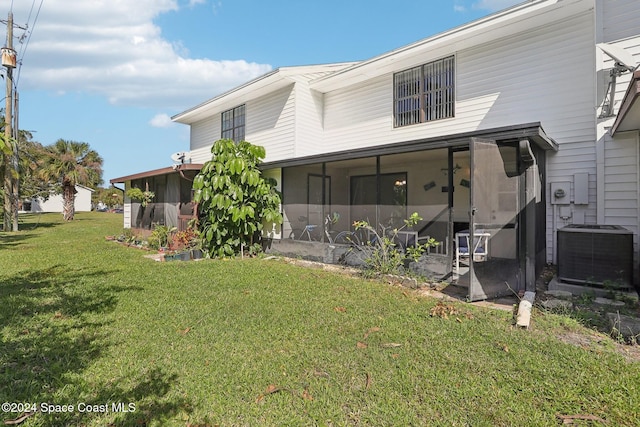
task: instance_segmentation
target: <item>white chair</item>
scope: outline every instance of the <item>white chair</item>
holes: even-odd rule
[[[470,244],[470,233],[468,231],[464,231],[455,234],[456,269],[456,274],[459,275],[460,258],[474,256],[474,262],[479,258],[485,261],[489,256],[489,241],[492,234],[485,232],[478,232],[474,233],[474,240],[473,244]]]

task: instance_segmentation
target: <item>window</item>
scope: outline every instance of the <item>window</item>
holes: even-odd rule
[[[245,139],[245,105],[242,105],[226,111],[222,113],[222,128],[221,137],[224,139],[233,139],[236,143]]]
[[[454,117],[454,107],[455,95],[454,76],[455,72],[453,56],[394,74],[394,123],[396,127],[404,126],[447,118]]]

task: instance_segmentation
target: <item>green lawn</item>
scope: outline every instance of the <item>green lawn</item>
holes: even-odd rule
[[[72,412],[38,413],[23,421],[24,426],[86,425],[253,426],[305,425],[430,426],[558,426],[566,415],[605,420],[609,426],[640,426],[640,362],[630,362],[614,350],[614,343],[604,336],[598,343],[579,346],[564,343],[555,337],[563,332],[591,334],[568,318],[535,312],[531,330],[514,329],[511,314],[460,303],[445,307],[458,311],[446,317],[429,315],[439,301],[419,296],[413,291],[269,259],[221,260],[162,263],[143,258],[143,251],[104,240],[104,236],[122,232],[121,215],[104,213],[78,214],[73,222],[63,224],[59,215],[25,216],[19,233],[0,233],[0,402],[33,403],[50,412],[66,409],[51,405],[73,405]],[[18,418],[20,414],[3,411],[0,421]],[[579,425],[602,425],[598,420],[576,420]],[[116,412],[119,406],[136,411]]]

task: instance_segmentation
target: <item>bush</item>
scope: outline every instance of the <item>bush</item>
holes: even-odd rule
[[[198,204],[199,223],[203,249],[208,255],[222,257],[235,255],[245,248],[251,252],[259,251],[261,235],[265,223],[278,224],[282,222],[282,216],[279,211],[280,197],[275,188],[276,184],[275,180],[262,178],[258,165],[265,156],[265,149],[245,141],[237,143],[227,138],[215,142],[212,147],[212,160],[208,161],[194,180],[194,199]]]

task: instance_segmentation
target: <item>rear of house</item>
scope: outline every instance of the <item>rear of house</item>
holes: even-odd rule
[[[533,289],[536,276],[546,262],[557,262],[557,231],[568,224],[619,224],[632,232],[637,266],[639,219],[638,109],[629,69],[619,73],[609,91],[615,60],[605,52],[608,45],[623,49],[637,63],[640,56],[640,6],[632,0],[541,0],[528,2],[362,62],[278,69],[175,116],[173,120],[191,126],[191,161],[201,164],[209,159],[212,142],[220,138],[244,139],[266,148],[265,174],[276,179],[283,196],[284,225],[269,232],[276,248],[295,242],[300,254],[323,242],[321,259],[335,262],[340,254],[333,241],[340,233],[354,233],[353,222],[363,220],[390,228],[399,226],[415,211],[424,219],[414,229],[402,231],[405,245],[433,238],[439,243],[425,268],[433,275],[468,285],[470,299],[481,299],[523,289]],[[483,239],[482,257],[467,257],[467,268],[460,268],[462,238],[472,241]]]

